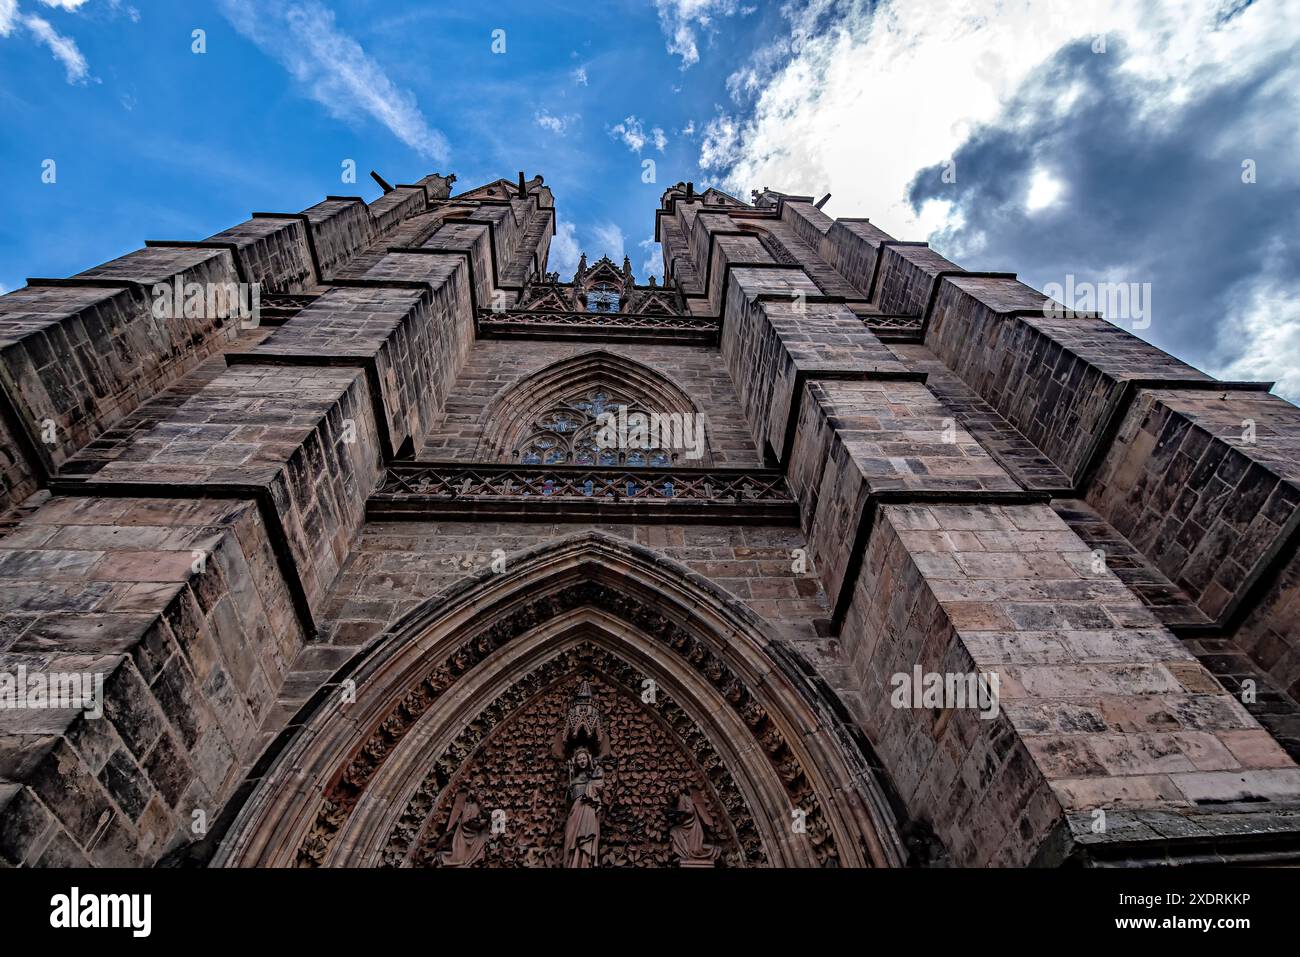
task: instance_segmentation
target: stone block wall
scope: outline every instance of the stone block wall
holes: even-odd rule
[[[0,511],[19,503],[17,496],[41,485],[79,449],[150,396],[211,355],[238,333],[233,308],[174,318],[155,317],[152,284],[237,282],[231,257],[227,251],[150,249],[134,255],[130,263],[109,264],[114,280],[89,279],[86,285],[30,285],[0,298],[0,387],[15,420],[6,426],[26,434],[27,442],[13,445],[15,467],[8,496],[0,501]]]
[[[0,665],[6,672],[90,673],[103,679],[103,718],[90,718],[80,711],[36,710],[0,711],[0,859],[13,866],[138,866],[152,863],[170,850],[194,840],[213,822],[260,749],[259,729],[306,637],[280,574],[267,528],[253,501],[57,497],[24,520],[22,527],[0,541],[0,602],[3,606]]]
[[[1089,501],[1142,550],[1212,618],[1223,619],[1239,604],[1261,565],[1272,559],[1300,520],[1300,462],[1294,447],[1300,428],[1289,403],[1265,393],[1144,391],[1135,401],[1090,490]]]
[[[1236,696],[1249,669],[1224,664],[1247,651],[1284,689],[1300,670],[1294,637],[1296,436],[1300,413],[1255,385],[1222,384],[1095,316],[1055,314],[1044,296],[1004,274],[967,274],[921,243],[900,243],[861,220],[831,221],[804,199],[782,196],[755,211],[711,206],[671,189],[658,223],[666,262],[692,271],[691,308],[720,309],[723,353],[758,442],[774,457],[772,424],[796,408],[797,424],[785,464],[831,616],[868,708],[865,729],[913,813],[935,824],[956,861],[969,864],[1050,863],[1072,853],[1136,860],[1158,859],[1181,833],[1214,842],[1240,828],[1294,827],[1300,801],[1300,770],[1289,755],[1295,704],[1268,684],[1248,707]],[[931,714],[888,706],[888,679],[920,662],[937,671],[1005,673],[1005,714],[988,723],[958,709]],[[840,364],[812,362],[797,332],[813,339],[836,309],[865,326],[876,316],[911,316],[913,330],[882,341],[846,332]],[[740,233],[775,217],[798,237],[796,260],[769,266]],[[868,303],[813,294],[828,268],[871,298]],[[778,328],[782,308],[802,296],[817,302],[784,336]],[[1117,814],[1112,830],[1092,833],[1090,814]],[[727,297],[716,302],[717,274],[726,276]],[[794,402],[785,368],[800,373]]]
[[[839,603],[843,590],[852,588],[851,572],[863,546],[859,530],[883,500],[903,494],[1019,493],[1020,489],[969,434],[945,422],[946,411],[922,383],[892,380],[808,382],[788,473],[793,492],[799,499],[813,557],[832,602]]]
[[[931,820],[958,865],[1030,864],[1066,814],[1135,809],[1185,815],[1194,830],[1199,809],[1224,803],[1285,801],[1300,793],[1300,768],[1109,570],[1094,571],[1089,550],[1046,506],[889,506],[880,513],[841,639],[869,705],[865,728],[887,759],[896,785],[912,811]],[[987,720],[972,709],[891,708],[890,680],[919,666],[924,672],[997,674],[1000,685],[1001,714]],[[1130,837],[1116,828],[1115,841]]]
[[[879,253],[879,261],[875,266],[876,273],[872,301],[882,313],[921,317],[926,310],[937,278],[941,273],[958,270],[955,265],[925,245],[889,243],[882,246]]]
[[[356,254],[367,247],[374,240],[375,228],[365,203],[358,198],[332,198],[315,205],[304,212],[310,224],[323,281],[327,281]]]
[[[205,242],[214,243],[230,243],[235,246],[240,274],[245,282],[258,283],[264,293],[290,293],[300,291],[316,284],[318,280],[311,254],[306,224],[302,220],[276,217],[255,217],[246,222],[214,234]]]
[[[778,462],[787,455],[803,382],[810,378],[855,376],[905,371],[894,355],[842,304],[818,301],[819,291],[810,278],[797,268],[763,269],[739,267],[731,271],[720,350],[737,385],[755,440]]]
[[[373,269],[388,280],[367,277],[318,297],[315,305],[269,336],[263,328],[225,342],[236,326],[208,314],[170,326],[154,322],[143,289],[153,282],[236,282],[242,275],[294,292],[315,279],[314,253],[326,278],[427,203],[423,185],[375,205],[331,199],[302,217],[265,215],[218,235],[206,245],[157,245],[89,271],[69,284],[33,286],[0,299],[9,328],[5,367],[24,389],[18,411],[29,419],[66,417],[51,498],[23,510],[0,538],[0,665],[5,671],[92,672],[104,679],[105,719],[70,710],[0,711],[0,859],[9,864],[147,865],[203,836],[266,747],[278,700],[352,547],[385,458],[423,438],[472,339],[470,263],[463,255],[381,256]],[[200,361],[224,350],[227,366]]]
[[[383,413],[380,439],[389,458],[406,446],[417,453],[446,397],[450,379],[466,349],[472,330],[468,322],[468,307],[456,308],[457,292],[464,299],[467,289],[450,281],[438,284],[436,293],[401,289],[368,287],[334,288],[252,350],[243,355],[240,361],[270,364],[300,362],[304,356],[328,357],[339,363],[354,364],[366,370],[369,386],[380,394]],[[463,262],[441,260],[435,264],[448,274],[466,272]]]
[[[948,277],[941,282],[926,332],[926,346],[1076,483],[1080,482],[1107,433],[1107,426],[1120,406],[1128,383],[1134,380],[1186,380],[1194,383],[1208,381],[1209,377],[1101,319],[1077,316],[1058,318],[1043,315],[1046,297],[1029,287],[1008,279]]]
[[[263,495],[276,516],[306,602],[313,606],[322,601],[363,518],[365,501],[379,479],[381,463],[371,393],[364,373],[358,369],[240,364],[229,369],[179,406],[167,418],[136,431],[125,441],[116,457],[82,480],[99,489],[193,489],[192,494]]]

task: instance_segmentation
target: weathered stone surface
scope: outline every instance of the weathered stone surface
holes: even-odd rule
[[[0,383],[18,419],[4,428],[23,430],[27,442],[7,445],[10,475],[8,483],[16,496],[26,492],[64,464],[71,455],[159,390],[166,387],[238,334],[233,304],[210,315],[207,307],[161,319],[154,314],[153,285],[222,284],[238,282],[229,251],[150,248],[82,273],[88,285],[28,286],[0,298]],[[142,284],[129,289],[94,284],[101,279]],[[0,509],[16,504],[21,498],[0,499]]]
[[[323,281],[327,281],[358,252],[368,246],[374,237],[375,228],[366,205],[360,199],[329,199],[303,211],[311,226]]]
[[[1045,316],[1045,296],[1013,280],[955,276],[942,280],[926,332],[926,344],[938,358],[1075,482],[1080,481],[1130,380],[1152,379],[1209,380],[1207,376],[1101,319]]]
[[[483,459],[478,451],[489,428],[490,415],[506,395],[559,363],[593,353],[590,346],[578,343],[530,342],[525,349],[512,342],[482,341],[475,343],[450,391],[445,414],[439,419],[425,441],[423,458],[469,462]],[[704,417],[708,450],[713,465],[731,467],[758,467],[762,461],[749,433],[749,426],[729,377],[716,356],[689,347],[644,345],[609,342],[600,343],[599,355],[629,362],[649,377],[660,376],[684,393]],[[611,368],[610,384],[621,380],[620,371]],[[683,465],[692,464],[683,457]]]
[[[388,456],[403,447],[418,453],[426,434],[445,402],[450,384],[466,353],[474,329],[463,279],[467,271],[463,263],[438,259],[431,263],[440,272],[429,293],[385,288],[338,288],[331,290],[247,354],[250,361],[308,364],[353,363],[363,368],[379,391]],[[457,274],[463,278],[459,285],[453,279]]]
[[[1291,404],[1263,392],[1217,391],[1176,392],[1144,390],[1133,403],[1089,492],[1088,499],[1210,618],[1225,624],[1300,524],[1300,418]],[[1292,648],[1300,645],[1295,619],[1272,625]]]
[[[803,383],[811,379],[864,376],[877,373],[899,373],[905,370],[893,355],[845,306],[804,301],[807,295],[817,295],[816,286],[802,272],[759,270],[735,269],[726,304],[728,315],[723,331],[722,352],[734,377],[756,438],[774,461],[781,461],[787,452],[794,417],[798,412]]]
[[[853,588],[845,579],[861,545],[858,529],[871,517],[882,495],[901,493],[937,493],[1020,492],[1019,487],[967,432],[961,430],[925,386],[919,382],[877,380],[860,382],[812,381],[807,386],[789,472],[791,488],[800,500],[812,554],[829,595],[838,603],[843,588]]]
[[[1131,807],[1189,808],[1206,801],[1284,801],[1294,798],[1298,768],[1276,743],[1265,744],[1254,721],[1108,570],[1092,571],[1089,551],[1051,510],[1042,506],[960,507],[885,506],[875,531],[842,638],[869,705],[865,728],[877,743],[905,800],[932,819],[958,864],[1027,863],[1064,812]],[[944,711],[890,707],[891,679],[919,665],[924,672],[997,674],[1002,702],[999,716],[986,721],[970,708]],[[1263,750],[1252,757],[1247,742],[1259,742]]]
[[[258,283],[263,292],[278,293],[296,292],[314,284],[317,278],[311,257],[306,224],[297,219],[256,217],[209,237],[208,242],[233,243],[236,247],[242,276],[246,282]]]
[[[362,520],[365,500],[377,481],[380,457],[376,433],[376,413],[364,372],[358,369],[237,365],[227,370],[177,407],[165,420],[148,423],[125,439],[114,458],[92,475],[96,488],[124,486],[147,490],[161,486],[194,488],[195,493],[261,495],[278,516],[280,545],[290,553],[308,605],[321,603]]]
[[[0,776],[21,784],[0,819],[0,853],[12,864],[80,860],[102,866],[136,866],[153,862],[170,848],[192,839],[193,811],[212,821],[255,755],[256,731],[305,639],[258,510],[252,502],[203,500],[57,498],[27,518],[15,532],[0,542],[0,601],[10,618],[24,623],[0,644],[0,670],[103,676],[103,718],[73,710],[0,711]]]

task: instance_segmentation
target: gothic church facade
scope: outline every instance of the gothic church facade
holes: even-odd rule
[[[761,190],[748,202],[684,182],[665,191],[654,217],[666,281],[638,282],[628,262],[583,259],[572,278],[547,271],[555,201],[540,175],[453,193],[454,177],[433,174],[373,201],[335,195],[301,213],[263,213],[203,241],[161,241],[68,279],[36,279],[0,299],[0,673],[52,692],[68,676],[91,676],[99,707],[0,707],[0,861],[9,866],[820,867],[1151,865],[1196,861],[1272,864],[1300,857],[1300,558],[1300,412],[1262,383],[1217,381],[1092,314],[1062,314],[1011,274],[966,272],[922,243],[896,240],[861,218],[830,219],[811,198]],[[257,323],[227,290],[260,289]]]

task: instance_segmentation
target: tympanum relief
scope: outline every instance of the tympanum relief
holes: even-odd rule
[[[636,695],[593,672],[568,675],[544,690],[497,728],[449,783],[421,833],[409,863],[415,866],[470,867],[547,867],[568,868],[662,866],[744,866],[746,862],[733,827],[707,779],[676,736]]]

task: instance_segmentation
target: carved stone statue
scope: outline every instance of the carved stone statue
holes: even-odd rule
[[[669,819],[673,825],[670,830],[670,843],[681,867],[714,867],[721,853],[720,848],[705,842],[705,826],[713,827],[714,823],[703,802],[688,790],[679,791],[675,804],[669,811]]]
[[[605,808],[603,772],[588,748],[579,746],[570,761],[570,780],[568,794],[571,804],[565,828],[563,852],[564,866],[568,868],[589,868],[598,866],[601,819]]]
[[[557,730],[553,743],[554,756],[568,758],[569,782],[567,795],[570,805],[565,827],[563,851],[563,866],[569,868],[598,867],[601,821],[606,807],[605,780],[599,761],[609,753],[610,742],[604,716],[593,698],[589,680],[583,679],[571,702],[563,726]]]
[[[439,863],[445,867],[470,867],[482,858],[489,835],[489,824],[473,791],[467,790],[458,795],[448,822],[448,831],[445,839],[449,838],[450,848],[438,854]]]

